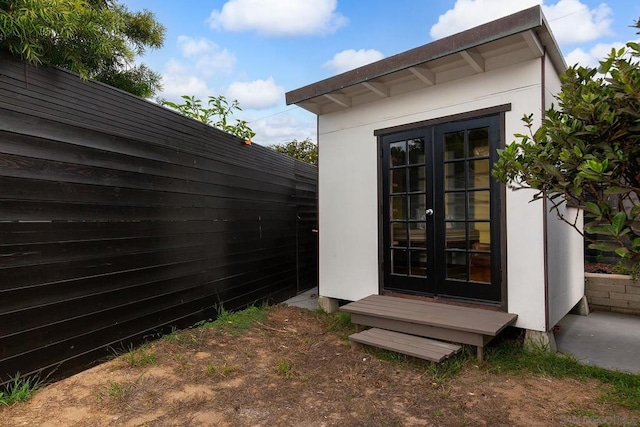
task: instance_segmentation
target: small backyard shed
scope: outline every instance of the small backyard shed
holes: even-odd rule
[[[287,104],[295,104],[317,115],[319,154],[319,295],[327,301],[356,301],[372,295],[388,295],[439,303],[444,302],[468,308],[517,314],[515,326],[545,334],[582,299],[584,293],[583,248],[582,237],[550,212],[545,201],[531,202],[532,190],[514,191],[496,182],[489,174],[499,149],[513,140],[516,133],[526,133],[521,117],[532,113],[538,122],[561,88],[559,76],[567,67],[539,5],[497,20],[286,93]],[[577,209],[571,215],[582,215]]]

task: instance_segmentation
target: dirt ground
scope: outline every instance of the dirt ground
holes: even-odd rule
[[[350,349],[343,334],[331,330],[327,316],[294,307],[278,306],[269,309],[267,318],[237,335],[209,328],[197,328],[171,335],[42,389],[29,401],[0,409],[0,424],[8,426],[277,426],[474,426],[637,425],[638,414],[600,402],[606,387],[596,381],[588,382],[531,375],[496,374],[468,359],[457,373],[447,378],[431,366],[410,360],[390,361],[379,358],[366,351]]]

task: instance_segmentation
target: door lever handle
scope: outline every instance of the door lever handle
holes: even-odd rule
[[[430,208],[428,209],[426,209],[425,214],[427,216],[432,216],[434,214],[434,210]]]

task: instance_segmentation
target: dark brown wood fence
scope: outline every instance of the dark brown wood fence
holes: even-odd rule
[[[190,325],[201,319],[215,317],[217,306],[234,309],[265,300],[280,301],[316,284],[317,252],[316,168],[255,144],[250,146],[230,135],[100,83],[81,81],[76,75],[60,70],[31,67],[0,55],[0,384],[17,373],[62,376],[106,355],[108,347],[118,348],[165,331],[167,327]]]

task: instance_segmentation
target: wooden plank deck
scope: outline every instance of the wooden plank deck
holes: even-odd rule
[[[419,358],[425,359],[434,362],[440,362],[446,358],[460,351],[462,347],[457,345],[434,340],[427,338],[374,328],[350,335],[350,341],[362,344],[369,345]]]
[[[505,328],[515,322],[517,318],[515,314],[410,299],[379,295],[371,295],[361,300],[350,303],[340,308],[340,310],[351,314],[352,322],[357,325],[366,326],[420,336],[476,346],[478,351],[478,359],[483,360],[483,347]]]

